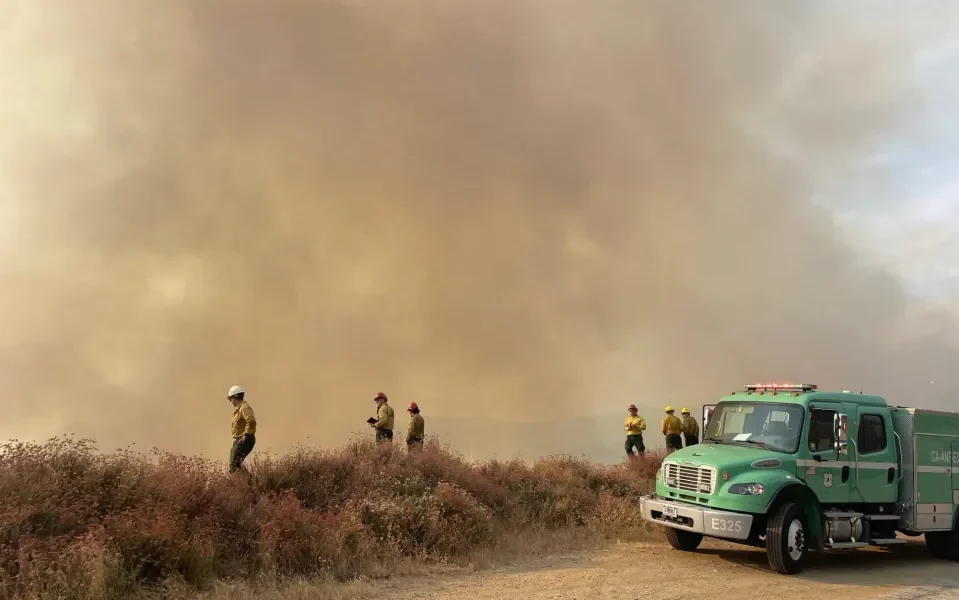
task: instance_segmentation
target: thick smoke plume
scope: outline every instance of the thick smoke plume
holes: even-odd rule
[[[223,396],[233,383],[245,385],[262,424],[259,447],[281,449],[299,441],[333,445],[364,426],[374,392],[388,391],[400,417],[407,401],[417,400],[428,417],[490,417],[518,421],[622,411],[628,402],[703,404],[751,379],[798,379],[883,393],[898,403],[930,405],[929,380],[941,388],[955,379],[953,334],[943,324],[916,333],[904,325],[909,304],[895,277],[880,269],[863,267],[813,200],[879,144],[907,130],[923,98],[912,80],[910,56],[925,42],[949,38],[947,6],[844,9],[817,3],[706,3],[545,0],[372,2],[216,0],[190,2],[18,0],[5,12],[0,57],[0,213],[7,224],[1,245],[3,437],[29,438],[71,431],[110,444],[153,444],[174,450],[225,454],[230,407]],[[525,441],[490,432],[476,452],[523,450]],[[620,445],[619,421],[610,426],[610,444]],[[529,439],[551,434],[530,425]]]

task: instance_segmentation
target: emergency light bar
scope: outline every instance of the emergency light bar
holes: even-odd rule
[[[767,390],[807,392],[819,389],[817,384],[801,384],[779,383],[772,383],[766,384],[758,383],[744,385],[743,388],[748,391]]]

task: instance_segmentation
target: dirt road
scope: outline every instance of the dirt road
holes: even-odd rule
[[[734,598],[738,600],[792,598],[807,600],[959,600],[959,565],[929,558],[921,539],[891,550],[872,549],[813,555],[805,572],[795,578],[776,575],[769,570],[762,551],[707,540],[696,553],[681,553],[657,543],[624,544],[598,551],[578,553],[492,571],[393,581],[378,585],[375,595],[378,599],[519,600],[574,600],[585,599],[624,600],[687,600],[707,597],[711,599]],[[690,583],[679,588],[673,582],[681,577]]]

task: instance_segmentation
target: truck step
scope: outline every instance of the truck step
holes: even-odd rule
[[[864,515],[864,519],[872,521],[897,521],[901,518],[899,515],[889,514],[877,514],[873,515]]]
[[[865,516],[864,514],[856,512],[832,511],[827,511],[823,513],[826,518],[861,518]]]
[[[825,549],[843,549],[860,548],[869,546],[870,544],[862,542],[826,542],[824,545]]]
[[[869,540],[870,545],[882,546],[904,544],[906,543],[906,540],[901,539],[897,538],[873,538]]]

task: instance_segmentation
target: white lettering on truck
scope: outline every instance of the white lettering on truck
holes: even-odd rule
[[[712,517],[711,520],[711,528],[716,531],[723,531],[735,533],[742,533],[742,520],[730,520]]]
[[[931,460],[933,463],[944,464],[959,465],[959,452],[953,452],[949,450],[931,450]]]

